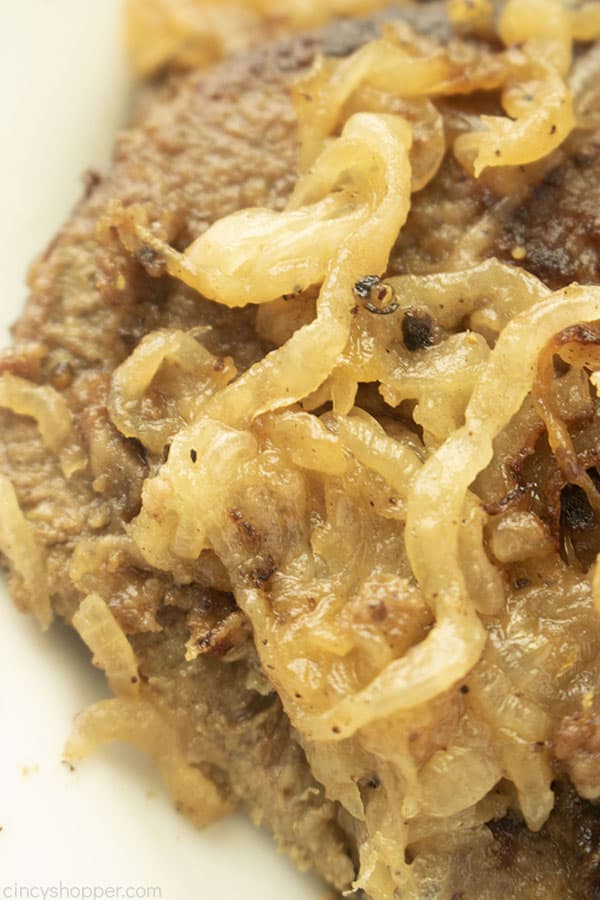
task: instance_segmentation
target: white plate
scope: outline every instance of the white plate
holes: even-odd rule
[[[269,838],[238,816],[200,833],[175,813],[148,760],[131,749],[116,746],[100,752],[71,773],[61,763],[61,752],[75,713],[105,693],[103,678],[90,667],[88,655],[76,637],[58,624],[42,636],[33,622],[15,611],[3,589],[0,606],[0,899],[45,898],[160,897],[164,900],[238,900],[314,900],[325,892],[320,882],[297,873],[286,859],[278,855]],[[2,283],[0,322],[5,343],[7,326],[16,318],[26,295],[24,280],[27,265],[49,240],[81,193],[81,175],[87,168],[107,165],[115,132],[126,121],[129,81],[120,43],[120,0],[0,0],[3,40],[0,61],[3,125],[0,153],[0,244]]]

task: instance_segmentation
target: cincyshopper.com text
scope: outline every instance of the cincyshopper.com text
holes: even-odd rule
[[[106,884],[102,885],[78,884],[68,884],[61,881],[57,884],[0,884],[0,900],[162,900],[162,891],[160,887],[154,886]]]

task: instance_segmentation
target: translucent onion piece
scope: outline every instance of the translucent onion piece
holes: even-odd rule
[[[388,404],[394,406],[406,399],[419,401],[413,417],[425,429],[427,442],[440,443],[461,421],[478,372],[488,357],[487,341],[492,342],[514,315],[526,310],[550,293],[540,281],[522,270],[494,260],[489,261],[461,272],[427,276],[403,276],[385,280],[386,287],[392,289],[397,312],[389,317],[362,315],[356,318],[349,343],[335,372],[339,378],[354,382],[380,382],[380,392]],[[471,329],[481,332],[485,340],[469,331],[459,333],[428,349],[410,353],[404,348],[401,329],[404,311],[430,312],[433,320],[444,328],[455,329],[469,316]]]
[[[100,701],[82,712],[76,719],[73,732],[64,751],[65,759],[72,764],[79,762],[103,744],[115,741],[127,742],[151,756],[172,796],[178,810],[191,819],[198,827],[202,827],[230,812],[230,805],[222,799],[213,783],[206,778],[200,770],[187,762],[181,750],[175,731],[162,717],[154,705],[141,699],[120,698]]]
[[[210,546],[206,532],[213,520],[228,516],[230,473],[234,471],[240,474],[244,463],[254,459],[257,451],[256,439],[248,432],[239,431],[202,417],[198,422],[180,431],[173,440],[167,462],[156,477],[146,480],[143,490],[143,504],[141,512],[131,527],[131,534],[147,561],[160,568],[172,568],[171,554],[181,559],[194,560]]]
[[[387,0],[294,0],[282,6],[278,0],[180,0],[127,0],[127,43],[130,56],[138,74],[148,76],[167,64],[183,68],[204,67],[221,58],[259,41],[267,35],[275,35],[293,30],[310,28],[323,24],[336,16],[359,16],[388,6]]]
[[[570,68],[572,56],[572,37],[571,24],[567,10],[561,0],[508,0],[501,13],[498,26],[499,36],[507,46],[525,45],[526,50],[533,59],[542,53],[545,63],[550,62],[560,76],[565,76]]]
[[[257,17],[241,3],[224,2],[218,3],[203,0],[127,0],[126,15],[126,35],[129,54],[139,76],[148,76],[166,64],[174,64],[182,68],[203,67],[248,45],[259,37]]]
[[[534,162],[546,156],[563,142],[575,125],[572,98],[563,78],[570,69],[572,38],[568,15],[559,0],[509,0],[502,12],[499,24],[499,33],[505,44],[524,48],[512,55],[513,74],[507,81],[502,94],[502,105],[510,118],[482,115],[481,120],[487,130],[460,135],[454,143],[455,156],[468,171],[473,170],[477,178],[486,167],[522,165]]]
[[[421,461],[414,451],[386,435],[383,429],[376,420],[369,416],[362,416],[337,417],[337,423],[341,439],[345,447],[364,465],[376,472],[384,478],[398,497],[405,500],[413,478],[421,467]]]
[[[493,527],[490,543],[494,557],[502,563],[521,561],[543,557],[555,551],[555,543],[547,527],[532,513],[517,510],[505,513]]]
[[[486,615],[498,614],[504,608],[505,592],[501,573],[488,558],[483,539],[483,532],[488,518],[481,507],[480,503],[474,494],[468,491],[459,539],[459,552],[462,568],[465,574],[467,589],[479,613]]]
[[[9,373],[2,373],[0,377],[0,406],[9,409],[16,414],[31,417],[36,420],[44,445],[59,457],[63,474],[68,478],[85,467],[87,463],[85,455],[77,439],[66,400],[55,389],[48,385],[39,386]]]
[[[431,634],[415,652],[421,671],[423,690],[436,678],[436,669],[445,670],[447,684],[453,680],[453,671],[465,673],[477,662],[483,636],[480,626],[476,626],[465,593],[464,579],[456,552],[460,520],[466,489],[476,476],[489,462],[493,455],[492,440],[518,410],[533,384],[536,360],[547,341],[570,322],[595,320],[600,312],[600,288],[572,286],[533,307],[527,314],[518,316],[504,329],[467,408],[465,424],[427,461],[417,477],[408,505],[407,549],[413,570],[436,614],[438,624]],[[503,373],[511,371],[511,379],[507,381]],[[453,664],[451,647],[457,653]],[[446,651],[442,649],[447,634]]]
[[[150,509],[143,509],[137,518],[128,526],[128,533],[136,545],[144,561],[155,568],[176,573],[178,561],[169,550],[177,525],[177,518],[173,515],[152,515],[152,497],[148,505]]]
[[[282,242],[275,247],[270,270],[264,272],[260,241],[254,236],[256,256],[252,272],[257,286],[252,288],[250,275],[232,274],[227,296],[251,291],[256,298],[262,292],[265,300],[273,300],[273,292],[296,293],[299,277],[306,274],[306,253],[321,262],[309,264],[316,278],[317,269],[326,276],[317,305],[317,316],[310,324],[298,330],[282,348],[269,354],[234,383],[206,403],[205,414],[237,426],[249,422],[262,413],[289,405],[314,391],[329,375],[348,338],[354,302],[351,286],[366,272],[382,272],[386,267],[390,250],[408,214],[411,177],[409,159],[411,128],[401,117],[363,113],[352,116],[346,124],[341,137],[326,148],[311,171],[299,180],[285,212],[267,215],[281,225]],[[337,235],[335,249],[325,240],[318,253],[314,252],[310,218],[296,216],[303,206],[317,203],[345,183],[353,187],[355,209]],[[180,274],[186,258],[162,243],[147,230],[134,223],[134,229],[140,238],[165,257],[171,272]],[[230,233],[222,222],[214,226],[221,235],[221,251],[224,259],[231,259]],[[243,244],[250,237],[248,232],[237,235]],[[219,256],[216,250],[211,262],[217,268]],[[292,233],[291,240],[285,237],[285,225]],[[307,229],[312,238],[307,239],[302,229]],[[265,211],[254,211],[261,219]]]
[[[493,31],[494,18],[495,12],[493,0],[447,0],[447,14],[450,21],[457,30],[477,33],[486,35]]]
[[[571,286],[532,308],[527,314],[518,316],[505,328],[474,391],[466,413],[466,422],[428,459],[415,478],[408,503],[406,546],[413,571],[436,618],[436,625],[426,638],[388,666],[365,688],[340,702],[326,713],[316,716],[296,715],[297,725],[313,740],[341,740],[350,736],[369,722],[427,702],[470,671],[480,658],[486,636],[466,587],[458,550],[461,518],[469,485],[492,458],[494,438],[519,409],[533,384],[537,358],[547,342],[567,325],[580,321],[593,321],[600,317],[600,288]],[[509,382],[502,374],[511,371]]]
[[[91,593],[83,600],[73,617],[72,624],[92,652],[94,664],[104,670],[111,687],[118,696],[128,697],[137,695],[139,691],[138,669],[134,652],[122,629],[104,599],[97,594]]]
[[[596,647],[590,628],[582,642],[567,623],[561,654],[549,645],[542,620],[550,605],[557,622],[589,606],[589,586],[557,559],[555,548],[533,514],[511,511],[491,523],[474,491],[502,496],[513,486],[501,462],[530,447],[543,426],[533,407],[532,393],[553,341],[572,325],[600,318],[600,289],[575,287],[553,294],[531,275],[493,260],[461,272],[388,279],[396,312],[380,317],[362,308],[356,281],[385,271],[388,255],[408,212],[410,192],[424,187],[438,170],[448,134],[463,130],[436,110],[429,97],[500,88],[507,117],[485,117],[456,143],[456,155],[470,173],[494,166],[492,189],[529,189],[541,166],[521,174],[509,167],[546,157],[573,128],[573,102],[564,81],[571,64],[572,40],[596,27],[558,0],[507,0],[499,17],[498,34],[509,49],[498,53],[456,40],[443,47],[401,25],[387,27],[382,38],[346,59],[321,59],[294,91],[302,146],[302,172],[285,211],[249,209],[213,225],[181,255],[135,222],[136,236],[161,254],[170,273],[225,306],[260,305],[259,333],[278,348],[234,382],[194,394],[192,369],[175,381],[174,369],[187,355],[149,359],[122,385],[121,420],[129,428],[145,412],[171,444],[169,458],[144,484],[142,512],[128,529],[146,561],[185,582],[194,578],[200,554],[207,550],[219,561],[252,628],[265,679],[275,686],[318,779],[354,819],[361,866],[355,883],[376,900],[421,896],[424,882],[442,884],[442,859],[485,837],[482,823],[504,814],[515,793],[491,790],[501,778],[513,783],[527,825],[540,829],[553,805],[548,742],[556,723],[547,715],[540,672],[568,678]],[[450,16],[467,32],[490,35],[498,3],[449,1]],[[497,560],[530,574],[530,561],[547,552],[554,587],[521,586],[487,556],[489,536]],[[571,80],[578,123],[594,121],[583,108],[595,92],[593,54],[587,68],[576,68]],[[455,251],[451,268],[484,254],[489,216],[482,218]],[[407,349],[406,312],[431,318],[432,347]],[[288,23],[317,14],[313,0],[294,0],[278,13]],[[253,0],[245,6],[249,19],[269,15],[275,0]],[[310,416],[306,411],[332,402],[334,411]],[[588,410],[576,390],[569,409]],[[109,726],[104,733],[128,735],[126,725]],[[404,862],[402,851],[412,839],[413,863]],[[598,610],[600,581],[596,571],[593,588]],[[420,433],[408,436],[407,414]],[[220,6],[234,20],[234,3]],[[172,378],[173,391],[156,402]],[[318,14],[326,17],[332,5],[323,3]]]
[[[494,754],[485,754],[480,747],[454,746],[445,751],[438,751],[421,771],[422,809],[424,814],[441,818],[454,815],[473,806],[484,797],[502,778],[502,766]]]
[[[324,149],[312,170],[299,180],[284,212],[258,208],[241,210],[218,221],[199,237],[183,254],[179,254],[137,223],[133,227],[138,236],[164,258],[170,273],[207,297],[230,307],[269,302],[281,296],[298,294],[311,285],[323,282],[339,250],[363,222],[374,206],[380,204],[386,193],[381,164],[390,171],[389,147],[378,148],[384,133],[378,134],[376,129],[387,122],[387,145],[395,130],[400,150],[406,150],[411,141],[409,127],[400,120],[389,116],[359,118],[347,124],[341,139]],[[380,162],[374,163],[373,154],[378,151]],[[366,132],[361,135],[361,122]],[[406,194],[403,187],[398,196]]]
[[[2,513],[0,520],[0,550],[6,557],[23,582],[28,607],[44,630],[51,624],[52,617],[45,559],[31,526],[22,512],[13,486],[9,479],[0,474],[0,506]]]
[[[287,450],[293,463],[304,468],[321,472],[329,475],[340,476],[347,470],[348,464],[341,439],[327,429],[321,420],[312,415],[302,412],[284,411],[275,415],[264,416],[257,423],[258,428],[283,450]]]
[[[182,331],[159,330],[146,335],[133,352],[114,372],[107,406],[113,423],[127,438],[136,437],[151,451],[160,454],[171,436],[185,423],[192,420],[205,399],[230,381],[235,376],[235,368],[231,359],[218,360],[190,334]],[[174,381],[171,389],[175,399],[172,414],[152,419],[144,405],[144,399],[159,371],[163,366],[172,367]],[[189,378],[191,383],[186,392],[182,376]],[[165,385],[162,394],[166,394],[168,389]]]
[[[592,41],[600,39],[600,7],[597,2],[582,2],[578,8],[572,8],[570,4],[569,0],[565,0],[566,9],[569,16],[572,34],[575,40],[582,41]]]
[[[454,145],[454,152],[458,160],[468,171],[473,170],[477,178],[486,167],[525,165],[536,161],[548,155],[563,142],[575,126],[572,99],[569,91],[560,75],[552,68],[538,63],[537,74],[531,73],[509,82],[502,95],[502,103],[510,118],[482,115],[481,120],[487,130],[480,132],[470,132],[457,138]]]
[[[127,9],[127,41],[129,54],[135,65],[137,72],[146,76],[172,58],[182,43],[182,36],[175,20],[171,13],[175,6],[162,0],[128,0]],[[211,58],[208,52],[199,50],[195,60],[200,65]]]
[[[489,353],[488,345],[479,334],[463,332],[451,336],[444,342],[420,354],[420,358],[411,363],[404,359],[397,359],[397,365],[386,372],[382,372],[380,392],[389,405],[398,407],[405,398],[419,401],[412,417],[424,429],[426,442],[443,440],[462,422],[465,409],[476,381],[486,363]]]
[[[434,104],[427,98],[404,99],[366,84],[354,92],[341,111],[341,119],[345,121],[351,115],[359,111],[389,113],[403,116],[411,124],[413,131],[413,141],[410,154],[410,159],[412,174],[411,192],[418,191],[425,187],[437,173],[442,162],[446,151],[446,137],[443,117]]]
[[[550,738],[551,722],[545,712],[524,696],[522,691],[515,688],[506,674],[494,665],[483,660],[469,678],[469,702],[481,717],[493,727],[498,737],[498,750],[505,772],[517,787],[522,811],[529,827],[536,832],[542,827],[554,805],[554,796],[550,786],[553,777],[550,767],[545,742]]]
[[[334,156],[340,174],[353,167],[369,153],[372,163],[363,176],[359,196],[364,212],[364,218],[349,235],[329,263],[327,275],[319,296],[315,321],[297,331],[281,349],[274,351],[206,404],[205,414],[238,427],[250,422],[259,414],[289,405],[314,391],[329,375],[348,340],[355,301],[351,286],[366,273],[382,273],[386,266],[391,248],[408,214],[410,198],[410,177],[409,152],[411,138],[409,125],[397,117],[369,114],[358,114],[350,118],[339,141],[325,151],[323,166],[318,161],[314,171],[299,182],[293,202],[309,198],[314,182],[317,192],[333,182],[328,160]]]
[[[362,86],[367,85],[403,98],[410,98],[470,92],[499,86],[504,79],[506,70],[502,62],[488,51],[475,52],[471,65],[456,65],[445,50],[437,46],[422,55],[407,46],[407,39],[398,46],[389,39],[382,39],[365,44],[351,55],[341,60],[319,59],[309,73],[296,83],[293,94],[294,105],[299,119],[300,165],[302,170],[308,169],[322,148],[324,139],[339,126],[341,112],[352,96]]]
[[[338,368],[331,373],[326,383],[328,387],[333,410],[336,415],[345,415],[349,414],[355,403],[358,390],[358,382],[352,378],[347,377],[347,373]]]
[[[580,463],[567,425],[563,418],[552,389],[554,378],[554,357],[557,356],[573,368],[599,370],[600,366],[600,330],[598,326],[586,329],[577,327],[567,329],[555,336],[538,359],[537,374],[533,395],[538,411],[546,426],[548,440],[554,456],[567,482],[578,485],[586,494],[593,509],[600,515],[600,497],[597,489],[585,466]]]
[[[501,730],[499,736],[499,742],[502,749],[502,760],[505,772],[517,789],[520,807],[527,826],[534,832],[539,831],[547,820],[554,806],[555,799],[551,786],[554,776],[549,760],[547,749],[539,744],[516,738],[514,733]]]
[[[495,728],[504,728],[526,741],[534,743],[538,741],[544,742],[550,737],[551,723],[549,718],[543,710],[523,696],[522,690],[515,687],[508,676],[497,666],[486,659],[482,659],[479,665],[469,678],[469,704],[474,707],[479,715]]]
[[[487,795],[475,805],[445,819],[435,816],[421,816],[410,823],[408,837],[409,846],[428,838],[438,839],[444,833],[452,832],[454,830],[472,829],[482,824],[502,818],[508,811],[508,798],[499,790]],[[465,791],[470,791],[470,786],[463,777],[458,783],[454,782],[455,791],[464,786]],[[473,726],[481,729],[481,722]]]
[[[122,565],[139,567],[143,566],[143,560],[136,548],[135,544],[126,534],[105,534],[103,535],[80,539],[75,546],[69,565],[69,575],[74,584],[80,591],[85,592],[88,581],[99,573],[106,570],[112,571]]]
[[[308,287],[324,280],[329,262],[346,238],[364,217],[364,209],[357,205],[354,190],[341,190],[314,203],[282,213],[266,209],[245,209],[219,220],[188,248],[182,258],[169,264],[170,273],[207,297],[230,307],[267,302],[287,294],[296,294]],[[315,255],[314,247],[321,251]],[[359,146],[357,156],[362,154]]]
[[[485,315],[477,321],[485,322],[487,329],[499,333],[513,317],[530,308],[545,296],[550,296],[550,291],[536,278],[525,271],[494,259],[490,259],[476,266],[462,271],[423,276],[405,275],[385,280],[392,287],[400,310],[423,307],[429,310],[442,327],[453,329],[457,327],[465,316],[472,316],[480,309]]]
[[[389,406],[397,408],[404,400],[417,401],[412,419],[423,428],[425,444],[439,443],[463,421],[465,409],[476,381],[489,355],[489,347],[483,337],[472,332],[461,332],[432,347],[413,352],[406,350],[398,333],[402,317],[397,317],[390,325],[374,321],[359,323],[334,375],[352,382],[380,382],[379,392]]]
[[[366,812],[366,839],[361,842],[359,854],[360,864],[359,873],[352,887],[357,891],[364,891],[367,896],[376,900],[386,900],[397,894],[396,888],[400,887],[403,895],[407,897],[418,897],[421,890],[410,866],[404,859],[402,853],[398,854],[398,848],[405,848],[407,841],[407,828],[394,803],[395,791],[389,796],[386,790],[377,791]]]

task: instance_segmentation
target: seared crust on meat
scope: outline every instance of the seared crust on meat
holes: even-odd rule
[[[510,259],[514,247],[524,248],[523,265],[554,289],[572,282],[600,283],[599,251],[600,239],[600,181],[597,176],[600,169],[600,142],[597,134],[593,134],[560,164],[553,167],[524,204],[516,209],[506,222],[499,244],[500,253]]]
[[[159,708],[177,725],[189,761],[205,767],[223,792],[247,808],[255,821],[265,825],[300,867],[313,867],[338,889],[347,889],[354,878],[356,861],[352,824],[314,778],[277,696],[258,665],[250,629],[229,593],[227,578],[214,559],[211,579],[182,585],[138,562],[101,549],[139,512],[142,484],[151,469],[139,443],[124,439],[110,421],[105,405],[111,374],[146,333],[161,327],[189,329],[209,325],[203,341],[217,357],[231,356],[243,371],[268,349],[255,328],[255,310],[228,310],[203,300],[165,274],[151,253],[128,254],[112,225],[115,203],[134,208],[174,247],[183,249],[217,219],[247,205],[282,208],[295,180],[295,121],[289,94],[291,79],[310,64],[318,50],[342,56],[376,34],[379,18],[329,28],[319,35],[289,39],[225,63],[208,73],[181,75],[157,86],[153,101],[146,96],[135,126],[118,137],[112,172],[88,183],[85,196],[67,224],[31,270],[29,304],[14,330],[15,345],[0,358],[0,369],[57,388],[67,400],[89,459],[89,470],[66,481],[55,458],[44,449],[33,421],[1,412],[0,471],[11,478],[23,510],[47,552],[54,612],[70,620],[87,591],[100,590],[134,647],[143,680]],[[600,135],[567,145],[536,189],[516,208],[469,177],[449,158],[434,181],[416,197],[390,265],[390,271],[440,271],[460,252],[471,263],[494,255],[509,259],[516,244],[525,248],[524,266],[554,287],[572,280],[600,282],[600,247],[596,207],[600,189]],[[516,818],[497,822],[465,872],[460,852],[456,856],[456,898],[497,898],[509,891],[522,898],[600,897],[597,859],[600,835],[596,812],[565,785],[558,808],[540,835],[530,835]],[[401,12],[419,29],[444,35],[447,30],[438,2]],[[76,583],[70,574],[74,552],[90,542],[98,548],[95,573],[85,572]],[[559,738],[557,776],[583,748],[566,726]],[[10,576],[16,602],[26,607],[18,575]],[[553,879],[538,860],[553,856]]]

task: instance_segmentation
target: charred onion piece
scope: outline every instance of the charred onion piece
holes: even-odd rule
[[[562,418],[552,391],[555,369],[555,356],[564,361],[567,365],[595,370],[600,368],[600,323],[572,325],[564,329],[551,340],[540,355],[537,366],[537,376],[534,384],[533,393],[539,412],[547,428],[549,442],[560,469],[568,483],[576,485],[584,491],[593,510],[600,515],[600,494],[597,487],[579,460],[568,427]]]

